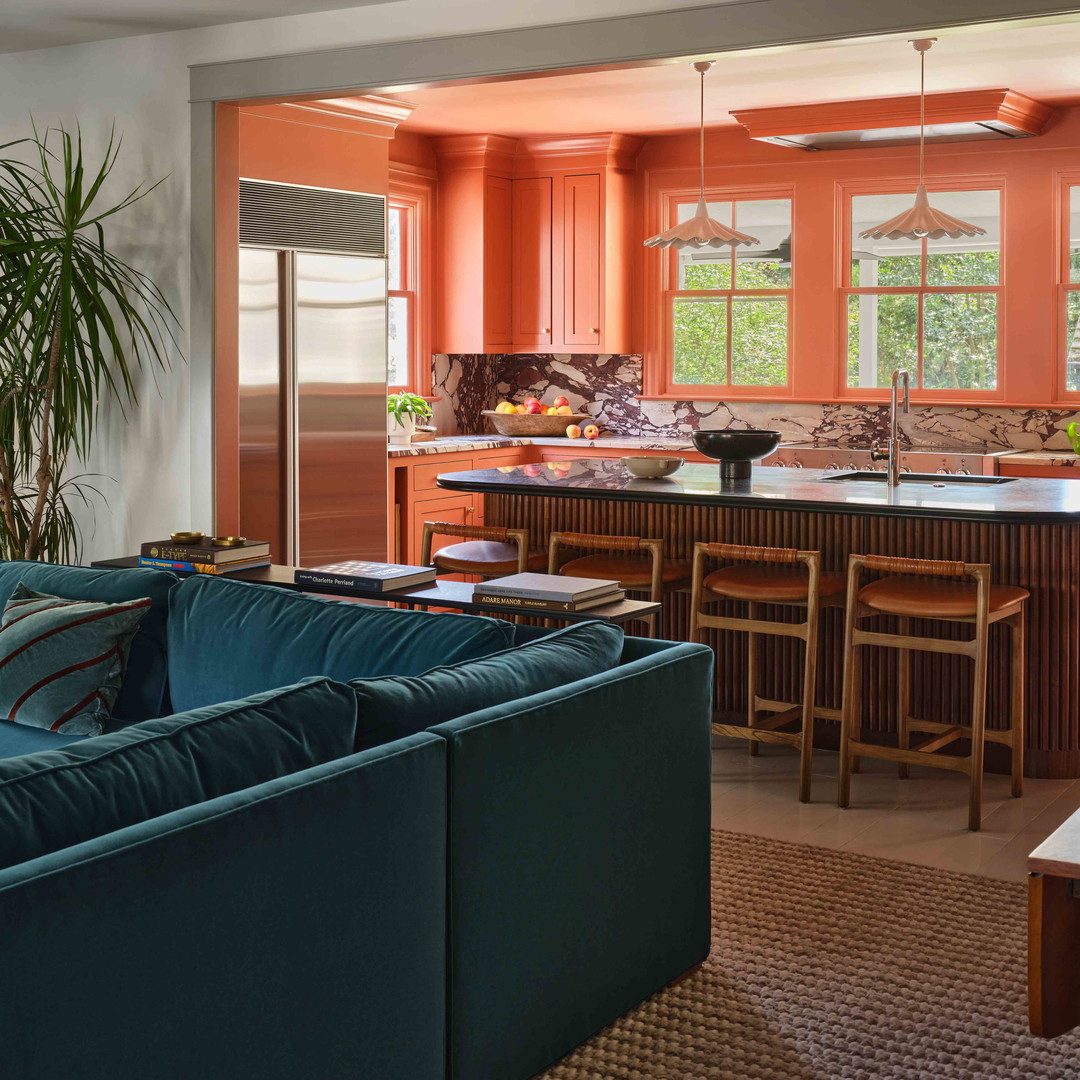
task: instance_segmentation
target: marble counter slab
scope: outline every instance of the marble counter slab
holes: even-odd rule
[[[1023,451],[1004,455],[1000,460],[1021,465],[1048,467],[1080,467],[1080,456],[1069,449],[1068,451]]]
[[[591,452],[628,451],[643,449],[669,451],[676,454],[694,450],[693,443],[687,439],[668,439],[655,437],[603,436],[591,443],[583,439],[571,440],[564,437],[511,437],[496,435],[463,435],[438,437],[433,441],[413,444],[409,446],[388,445],[388,457],[395,458],[532,445],[567,447],[584,456]]]
[[[534,495],[616,501],[793,510],[873,516],[935,518],[945,520],[1022,523],[1080,522],[1080,487],[1069,480],[1014,478],[999,484],[966,484],[943,477],[931,483],[904,483],[892,490],[882,481],[835,482],[833,473],[810,469],[796,471],[757,467],[751,480],[722,483],[717,464],[688,464],[665,479],[642,479],[631,476],[620,461],[582,458],[560,463],[560,469],[547,466],[520,466],[508,472],[492,469],[445,473],[438,477],[438,485],[444,489],[510,495]]]

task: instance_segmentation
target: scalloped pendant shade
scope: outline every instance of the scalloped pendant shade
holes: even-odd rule
[[[925,186],[920,182],[913,207],[889,220],[859,234],[860,238],[875,239],[917,239],[924,238],[935,239],[982,235],[986,232],[984,228],[965,222],[930,206]]]
[[[699,61],[692,65],[701,77],[699,137],[699,199],[694,217],[645,240],[643,245],[654,248],[669,248],[680,249],[688,247],[696,249],[757,245],[758,239],[738,231],[710,217],[708,212],[704,189],[704,75],[714,64],[710,61]]]
[[[644,241],[645,246],[681,249],[687,247],[698,249],[705,248],[719,248],[725,246],[754,245],[760,243],[757,239],[727,226],[709,217],[705,199],[700,197],[694,217]]]
[[[919,182],[913,207],[885,222],[859,233],[860,239],[907,239],[911,240],[953,238],[986,234],[984,228],[963,221],[930,206],[925,185],[925,55],[937,39],[912,39],[911,44],[920,56],[920,128],[919,151]]]

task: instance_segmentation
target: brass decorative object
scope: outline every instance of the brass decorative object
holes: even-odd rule
[[[216,547],[228,548],[241,546],[246,543],[246,537],[230,536],[214,536],[210,538],[211,544]]]
[[[200,543],[204,539],[205,535],[202,531],[180,531],[171,533],[171,538],[172,542],[180,545],[192,545]]]

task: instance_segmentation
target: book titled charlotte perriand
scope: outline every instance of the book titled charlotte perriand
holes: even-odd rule
[[[380,592],[401,589],[434,581],[438,572],[433,568],[400,564],[390,564],[362,561],[347,561],[318,567],[298,568],[294,571],[294,581],[298,584],[316,585],[355,590],[359,592]]]

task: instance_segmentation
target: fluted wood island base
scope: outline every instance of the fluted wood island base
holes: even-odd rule
[[[1080,482],[1026,478],[995,485],[911,484],[892,492],[882,482],[837,483],[820,471],[756,468],[752,480],[724,488],[714,465],[687,465],[667,481],[633,479],[619,461],[573,460],[567,462],[447,474],[439,478],[440,487],[485,493],[485,524],[530,528],[536,545],[556,530],[663,537],[670,557],[689,558],[696,540],[821,550],[824,569],[843,570],[850,552],[991,563],[994,582],[1028,587],[1027,775],[1071,779],[1080,775]],[[912,654],[912,713],[920,718],[947,721],[970,714],[971,662],[957,656]],[[896,744],[896,659],[886,650],[864,649],[863,692],[864,739]],[[745,636],[715,631],[705,638],[717,653],[716,708],[722,718],[744,714]],[[791,640],[765,637],[762,642],[763,697],[794,702],[799,696],[799,645]],[[842,612],[827,612],[821,641],[818,704],[839,706],[842,660]],[[1006,630],[995,626],[991,636],[988,727],[1005,727],[1010,688]],[[665,604],[659,635],[672,640],[688,639],[689,594],[677,592]],[[836,747],[837,725],[818,720],[814,745]],[[988,744],[987,768],[1008,771],[1007,749]],[[915,633],[941,633],[941,625],[912,622]],[[779,608],[767,617],[783,617]]]

